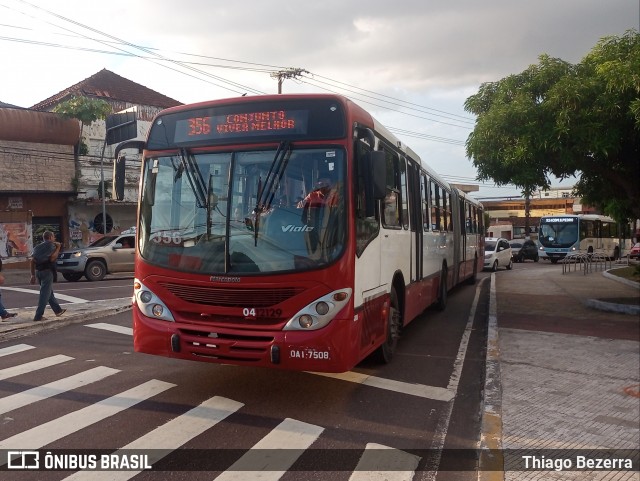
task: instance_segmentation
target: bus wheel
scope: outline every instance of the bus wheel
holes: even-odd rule
[[[387,337],[383,344],[374,352],[374,356],[377,361],[385,364],[391,361],[396,350],[401,324],[401,312],[396,292],[393,287],[390,294],[390,304],[387,323]]]
[[[447,275],[447,271],[446,267],[443,267],[440,278],[440,282],[438,294],[438,298],[436,304],[437,308],[442,311],[445,310],[447,303],[448,284]]]

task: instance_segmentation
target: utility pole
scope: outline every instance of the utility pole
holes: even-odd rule
[[[310,73],[304,69],[298,68],[289,68],[287,69],[272,73],[270,77],[278,79],[278,94],[282,94],[282,86],[284,79],[296,78],[300,76],[304,73]]]

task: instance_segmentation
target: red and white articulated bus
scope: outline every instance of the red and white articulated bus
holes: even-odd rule
[[[162,111],[153,121],[144,150],[139,202],[133,315],[135,351],[162,356],[227,364],[325,372],[345,372],[373,353],[386,363],[392,359],[402,328],[435,302],[444,309],[448,290],[462,281],[473,283],[484,262],[482,205],[454,188],[429,169],[419,157],[352,101],[336,95],[276,95],[227,99],[182,106]]]

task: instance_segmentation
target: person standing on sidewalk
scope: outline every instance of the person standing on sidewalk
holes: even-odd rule
[[[0,294],[0,316],[2,320],[8,319],[11,318],[18,316],[17,315],[16,313],[9,313],[5,308],[2,302],[1,295],[1,291]],[[4,284],[5,280],[4,276],[1,274],[2,268],[2,261],[0,257],[0,285]]]
[[[37,280],[40,285],[40,291],[38,304],[33,321],[40,321],[44,320],[44,313],[47,303],[51,306],[56,316],[60,316],[67,310],[61,308],[53,292],[53,268],[61,247],[60,243],[54,242],[55,236],[51,231],[45,231],[43,235],[43,242],[35,247],[31,259],[31,284],[35,284]]]

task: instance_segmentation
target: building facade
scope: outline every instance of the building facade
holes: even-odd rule
[[[162,110],[182,103],[104,69],[96,74],[27,109],[0,103],[0,230],[0,254],[4,264],[24,268],[34,245],[41,240],[40,235],[44,230],[53,230],[65,248],[85,246],[107,233],[120,233],[135,225],[138,182],[140,173],[140,155],[137,151],[123,150],[120,155],[126,157],[125,185],[125,197],[117,201],[112,193],[115,145],[105,146],[106,129],[104,120],[99,120],[89,125],[81,125],[77,119],[68,119],[51,112],[59,104],[77,96],[106,100],[113,113],[129,110],[136,111],[137,139],[145,140],[152,118]],[[81,141],[88,147],[87,155],[79,155]],[[103,184],[106,191],[103,202],[101,193]],[[106,230],[102,220],[106,217]]]

